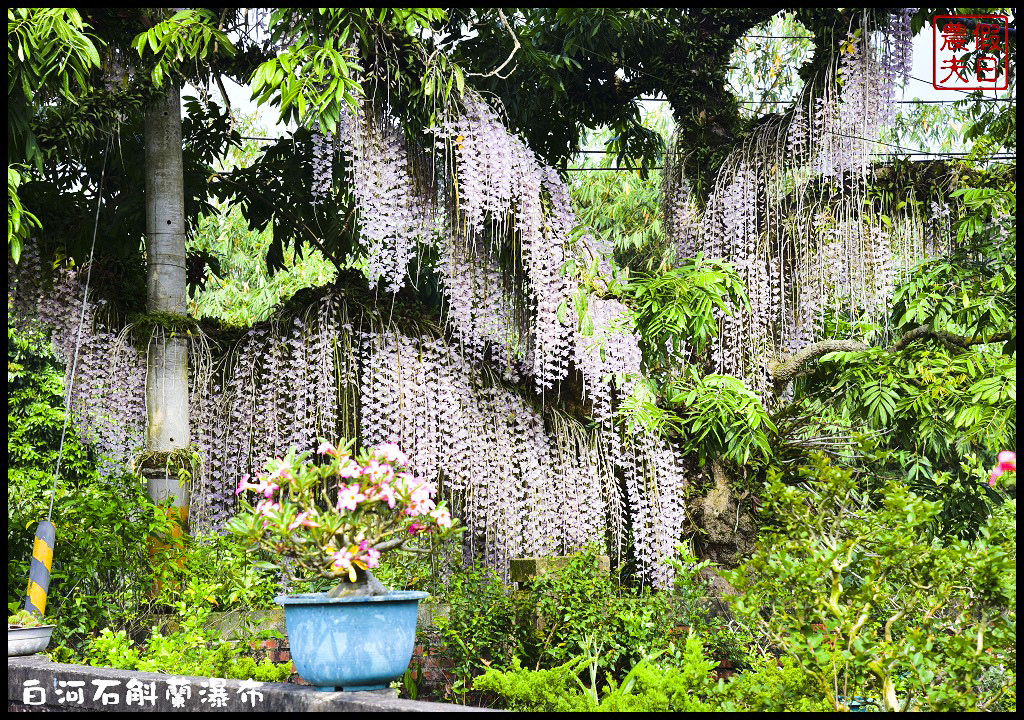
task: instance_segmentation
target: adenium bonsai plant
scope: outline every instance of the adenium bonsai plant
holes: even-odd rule
[[[395,444],[387,443],[351,455],[351,440],[339,447],[323,440],[318,448],[319,462],[315,462],[308,453],[291,448],[284,458],[269,459],[254,483],[245,477],[236,491],[244,508],[226,524],[229,530],[249,544],[281,559],[270,564],[285,571],[290,579],[337,578],[340,582],[329,594],[330,598],[356,594],[380,594],[388,592],[372,575],[383,553],[397,548],[420,533],[435,532],[443,536],[458,529],[443,501],[435,504],[436,486],[415,476],[409,470],[407,457]],[[256,497],[254,505],[248,498],[248,493]]]

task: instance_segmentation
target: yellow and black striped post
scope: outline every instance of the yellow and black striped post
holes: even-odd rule
[[[55,539],[55,526],[48,520],[44,520],[39,524],[35,536],[32,559],[29,572],[29,578],[25,608],[29,613],[41,618],[45,611]]]

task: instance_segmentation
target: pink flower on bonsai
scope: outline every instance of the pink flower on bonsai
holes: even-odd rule
[[[434,503],[437,490],[434,484],[416,477],[402,461],[408,457],[392,444],[360,452],[353,458],[351,441],[336,446],[328,441],[320,441],[317,454],[291,449],[284,458],[270,458],[254,483],[245,478],[238,487],[242,510],[226,524],[229,530],[243,537],[248,545],[283,559],[272,562],[294,579],[340,578],[354,583],[371,568],[378,567],[383,552],[397,548],[421,532],[439,532],[443,535],[457,528],[443,502]],[[258,495],[252,505],[246,498],[246,490]]]
[[[445,529],[452,527],[453,521],[448,511],[444,508],[437,508],[430,512],[430,516],[434,518],[440,528]]]
[[[327,440],[321,442],[317,451],[319,455],[320,454],[337,455],[337,450],[335,446]]]
[[[337,505],[338,509],[342,509],[350,511],[356,510],[359,504],[366,499],[366,495],[361,492],[359,485],[352,485],[350,486],[342,486],[339,490]]]
[[[362,474],[371,476],[376,481],[381,481],[390,482],[394,477],[394,469],[389,463],[380,463],[375,459],[371,459],[363,467]]]
[[[377,549],[369,546],[367,541],[364,540],[359,546],[359,548],[364,554],[362,558],[368,568],[374,568],[378,567],[381,554]]]
[[[348,478],[352,478],[359,477],[362,473],[362,467],[356,462],[350,458],[346,457],[340,465],[338,472],[339,477]]]
[[[989,486],[995,486],[997,478],[1008,472],[1016,472],[1016,457],[1015,452],[1009,451],[1001,451],[998,456],[998,463],[996,467],[992,472],[989,479]]]
[[[389,508],[395,508],[397,503],[397,497],[395,489],[393,486],[387,483],[383,483],[379,488],[375,498],[386,502]]]
[[[408,465],[408,458],[405,453],[401,451],[397,444],[393,443],[384,443],[374,448],[375,453],[390,463],[401,465]]]
[[[336,552],[333,556],[333,567],[337,570],[347,570],[351,568],[354,555],[349,551],[344,549]]]
[[[289,530],[293,530],[301,526],[308,527],[318,527],[318,524],[314,521],[310,519],[310,513],[306,511],[301,511],[297,517],[289,526]]]
[[[251,476],[248,474],[244,474],[235,492],[236,495],[240,495],[242,493],[246,490],[255,487],[247,483]]]

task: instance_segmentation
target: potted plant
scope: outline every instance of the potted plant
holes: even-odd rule
[[[26,610],[21,610],[9,616],[8,625],[8,657],[34,654],[44,651],[48,645],[55,625],[43,624],[40,619]]]
[[[317,460],[292,448],[284,458],[270,459],[254,483],[244,478],[237,491],[242,496],[242,511],[229,521],[227,527],[251,547],[266,550],[277,559],[268,565],[283,570],[290,580],[330,578],[340,581],[330,592],[281,595],[274,600],[284,608],[292,658],[300,676],[320,690],[367,690],[387,687],[391,681],[403,675],[411,659],[415,641],[418,602],[428,594],[414,591],[389,591],[371,574],[383,553],[397,548],[420,533],[432,532],[447,535],[457,529],[444,503],[435,504],[436,487],[409,472],[407,456],[394,444],[383,444],[352,456],[350,441],[339,448],[324,440],[319,447]]]

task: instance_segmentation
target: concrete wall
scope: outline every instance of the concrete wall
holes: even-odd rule
[[[390,691],[364,692],[320,692],[289,683],[260,683],[251,681],[181,676],[55,663],[40,655],[8,658],[8,710],[16,712],[75,712],[320,712],[443,712],[488,711],[481,708],[399,699]]]

